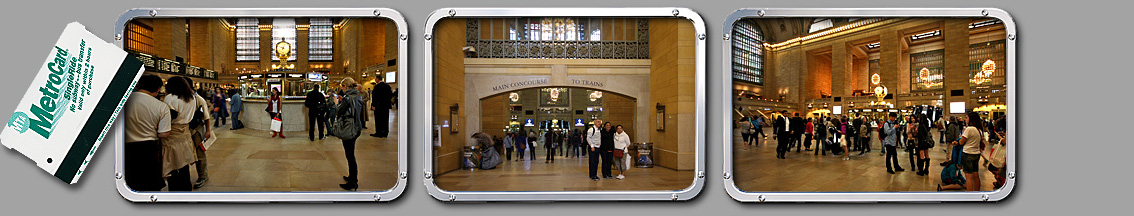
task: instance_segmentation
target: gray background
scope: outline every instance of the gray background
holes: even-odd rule
[[[2,63],[6,72],[0,82],[0,111],[13,110],[66,23],[78,20],[103,39],[112,39],[114,22],[123,11],[138,7],[210,7],[387,7],[400,11],[406,18],[412,36],[410,41],[411,105],[424,104],[429,97],[416,93],[430,85],[420,82],[424,22],[429,13],[440,7],[601,7],[670,6],[692,8],[704,18],[710,36],[707,44],[708,80],[720,80],[720,38],[721,24],[728,14],[739,8],[772,7],[842,8],[851,7],[995,7],[1009,11],[1018,26],[1018,77],[1019,175],[1016,190],[1004,201],[996,203],[904,204],[752,204],[733,201],[723,190],[720,177],[721,142],[719,120],[708,121],[707,185],[698,197],[685,203],[651,202],[621,203],[566,203],[536,204],[524,203],[446,204],[435,200],[426,194],[421,183],[421,139],[410,139],[410,176],[408,188],[398,200],[388,203],[308,204],[133,204],[119,197],[113,183],[113,145],[103,145],[78,184],[67,185],[41,170],[17,152],[0,149],[0,211],[7,215],[43,214],[60,215],[105,214],[126,215],[172,215],[255,214],[259,215],[380,214],[566,215],[599,214],[675,215],[718,214],[824,214],[828,215],[927,214],[1050,214],[1092,212],[1122,212],[1128,209],[1123,201],[1131,191],[1125,157],[1132,152],[1129,121],[1130,96],[1122,95],[1133,76],[1126,67],[1132,46],[1127,37],[1134,33],[1121,17],[1131,5],[1114,5],[1106,1],[905,1],[673,1],[645,1],[576,0],[543,2],[514,0],[508,1],[417,0],[407,1],[239,1],[225,0],[181,1],[144,1],[140,0],[90,1],[17,0],[5,2],[0,17],[4,21]],[[424,115],[411,111],[411,134],[420,134],[421,122],[428,122]],[[708,111],[718,110],[721,103],[716,97],[708,97]],[[708,87],[708,94],[719,94],[717,87]]]

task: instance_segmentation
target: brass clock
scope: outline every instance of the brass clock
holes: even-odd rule
[[[289,58],[291,54],[292,46],[291,44],[285,41],[281,41],[276,44],[275,45],[275,50],[277,58],[279,58],[281,62],[286,62],[288,58]]]

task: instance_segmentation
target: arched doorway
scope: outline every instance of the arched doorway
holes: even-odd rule
[[[509,132],[526,131],[530,130],[539,133],[550,131],[558,132],[578,130],[583,133],[595,119],[601,119],[616,125],[622,125],[624,129],[630,136],[634,137],[635,128],[637,99],[626,95],[590,88],[562,86],[549,86],[520,89],[492,95],[480,99],[480,124],[481,131],[494,136],[502,137]]]

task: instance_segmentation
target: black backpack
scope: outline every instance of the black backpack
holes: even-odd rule
[[[883,124],[881,129],[879,132],[879,136],[881,140],[885,140],[888,136],[885,132],[886,128],[888,127],[893,128],[893,125],[888,121]]]
[[[917,134],[919,142],[920,141],[924,148],[929,149],[927,148],[932,148],[936,145],[935,144],[929,132],[930,129],[928,123],[929,122],[923,121],[918,125],[918,129]]]
[[[201,111],[201,106],[198,104],[196,104],[196,99],[195,97],[193,98],[195,106],[194,109],[194,114],[193,118],[189,121],[189,125],[190,129],[195,129],[199,127],[204,121],[202,116],[205,114]]]

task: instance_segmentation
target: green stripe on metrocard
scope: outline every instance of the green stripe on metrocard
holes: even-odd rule
[[[92,113],[68,151],[54,175],[64,182],[70,183],[82,173],[81,169],[86,164],[97,148],[98,144],[107,132],[114,119],[124,103],[133,87],[142,64],[133,54],[127,54],[118,69]]]

